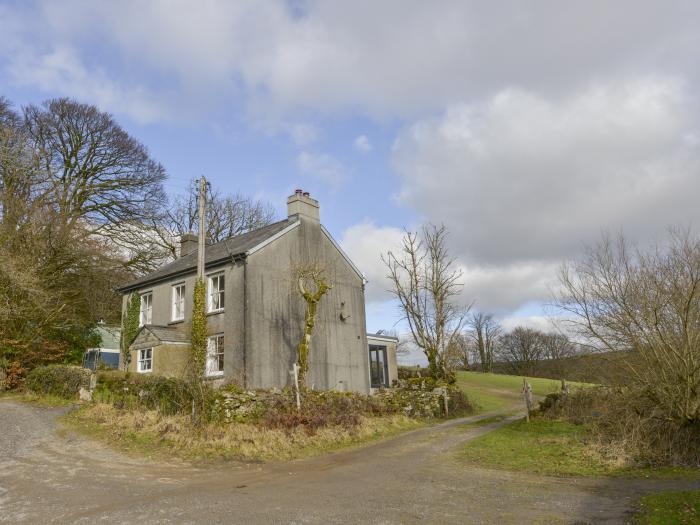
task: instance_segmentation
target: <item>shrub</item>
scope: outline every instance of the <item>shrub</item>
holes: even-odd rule
[[[293,391],[286,390],[273,398],[262,418],[260,423],[269,428],[275,428],[289,430],[301,426],[309,433],[314,433],[320,428],[330,426],[338,426],[347,429],[351,429],[359,425],[364,417],[386,415],[397,411],[386,404],[380,398],[349,392],[303,390],[301,408],[297,410]]]
[[[26,374],[26,369],[21,366],[20,362],[16,361],[12,361],[4,371],[0,371],[0,375],[4,375],[4,379],[0,383],[0,389],[12,390],[19,389],[23,386]]]
[[[80,366],[68,365],[48,365],[37,367],[27,374],[26,381],[26,385],[29,390],[38,394],[46,394],[68,399],[72,399],[76,397],[81,387],[88,388],[90,383],[91,371]]]
[[[700,466],[700,421],[684,422],[664,417],[659,407],[649,401],[645,395],[632,389],[600,387],[577,390],[558,403],[542,403],[541,408],[545,417],[565,419],[571,423],[588,425],[595,446],[600,454],[611,462],[647,466]]]
[[[190,412],[194,397],[193,386],[190,382],[180,379],[153,375],[133,374],[126,372],[112,370],[98,372],[95,400],[112,404],[118,408],[142,408],[158,410],[165,415],[171,415]],[[202,389],[210,407],[215,397],[211,388],[205,385]],[[208,412],[204,417],[211,417]]]

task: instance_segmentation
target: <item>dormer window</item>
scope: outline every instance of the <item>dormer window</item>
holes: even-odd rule
[[[224,308],[225,300],[224,302],[225,294],[225,284],[224,273],[209,276],[208,283],[208,311],[213,312],[222,311]]]

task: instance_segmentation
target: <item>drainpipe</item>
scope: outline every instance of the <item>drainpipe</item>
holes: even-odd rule
[[[249,316],[248,307],[247,278],[247,258],[245,255],[243,258],[243,317],[244,330],[243,345],[243,388],[247,390],[247,355],[249,331],[249,324],[248,320]]]

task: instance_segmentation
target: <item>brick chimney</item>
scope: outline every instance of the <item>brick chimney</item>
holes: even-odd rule
[[[289,197],[287,202],[288,206],[288,214],[290,218],[295,214],[304,219],[318,223],[320,222],[319,204],[317,200],[311,198],[309,192],[305,192],[301,189],[297,189],[294,194]]]
[[[198,236],[192,233],[182,234],[180,241],[180,257],[184,256],[197,251],[198,245]]]

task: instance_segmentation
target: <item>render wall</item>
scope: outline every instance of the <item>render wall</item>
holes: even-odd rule
[[[317,321],[311,342],[307,385],[319,389],[333,389],[369,392],[368,348],[366,338],[363,282],[322,231],[318,223],[302,219],[301,225],[247,258],[248,296],[247,384],[248,388],[281,387],[291,384],[290,370],[296,359],[296,349],[302,333],[306,304],[299,292],[292,271],[299,265],[314,263],[323,268],[333,288],[319,302]],[[341,322],[341,312],[349,318]]]
[[[156,339],[155,341],[141,343],[133,345],[130,351],[130,362],[127,370],[132,373],[137,373],[137,359],[138,350],[142,348],[152,348],[152,372],[147,372],[163,376],[179,378],[184,377],[186,371],[189,358],[189,345],[180,343],[162,343]]]
[[[208,335],[224,333],[225,351],[225,379],[243,384],[243,267],[242,263],[229,263],[205,269],[206,277],[223,271],[225,275],[225,309],[221,312],[208,314]],[[188,275],[146,286],[135,290],[140,294],[151,292],[153,297],[152,310],[152,325],[172,327],[189,337],[191,329],[193,295],[196,278],[196,271]],[[172,290],[174,286],[182,283],[186,286],[185,311],[184,321],[172,321]],[[122,312],[125,312],[128,300],[128,294],[123,295]]]

